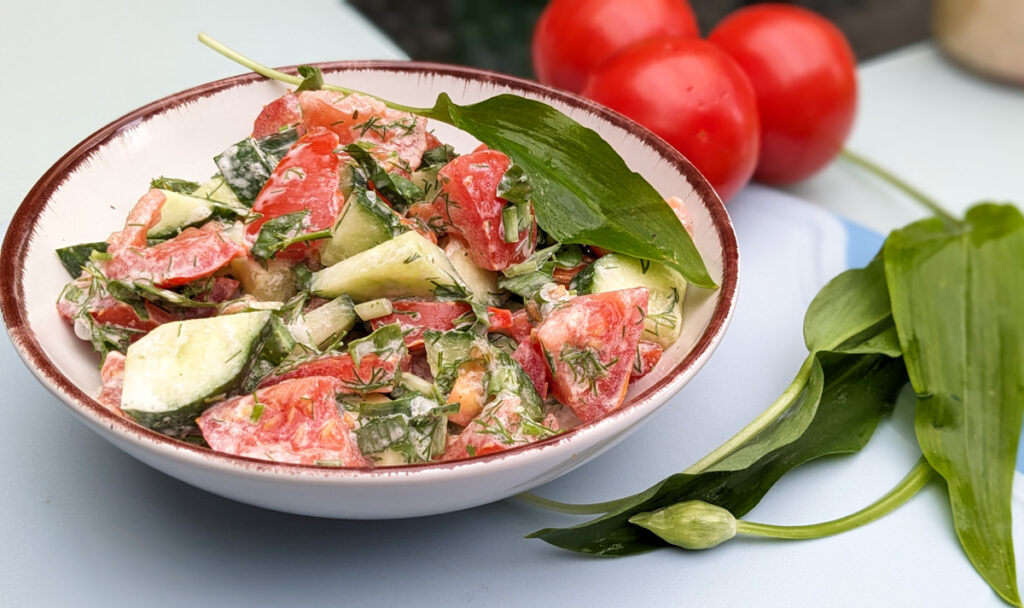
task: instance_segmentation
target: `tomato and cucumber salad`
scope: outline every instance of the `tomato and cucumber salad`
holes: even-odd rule
[[[100,354],[102,388],[97,398],[105,407],[150,429],[224,453],[271,461],[335,467],[371,467],[467,459],[538,441],[607,415],[622,405],[630,381],[651,371],[680,333],[686,280],[666,265],[583,245],[559,243],[538,227],[529,193],[529,176],[503,152],[483,146],[461,155],[430,133],[425,119],[388,108],[371,97],[318,90],[289,93],[267,104],[255,118],[252,132],[214,157],[209,180],[155,177],[118,230],[103,240],[62,248],[57,252],[72,278],[58,297],[58,314]],[[683,224],[689,224],[680,200],[669,201]]]

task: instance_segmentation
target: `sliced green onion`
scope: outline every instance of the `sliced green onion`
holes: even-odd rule
[[[393,313],[393,308],[390,300],[383,298],[372,300],[355,305],[354,309],[359,318],[364,321],[368,321],[389,315]]]
[[[502,211],[503,233],[504,241],[510,243],[517,242],[519,239],[518,214],[517,208],[513,205],[507,205]]]
[[[538,263],[534,260],[528,259],[526,261],[510,266],[501,272],[508,278],[511,278],[531,273],[537,271],[539,267]]]
[[[410,373],[402,373],[399,379],[399,384],[410,391],[424,395],[430,395],[433,390],[433,384],[430,382],[420,377]]]

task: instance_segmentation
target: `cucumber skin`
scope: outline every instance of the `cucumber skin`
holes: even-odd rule
[[[159,412],[146,411],[124,407],[124,395],[122,395],[122,412],[129,416],[141,425],[158,432],[173,435],[179,433],[182,429],[193,425],[195,419],[209,407],[226,398],[246,381],[257,358],[273,329],[271,321],[272,315],[268,310],[251,313],[238,313],[263,316],[263,322],[259,332],[250,343],[248,351],[243,353],[244,361],[237,372],[225,382],[206,391],[204,395],[190,402]],[[152,332],[131,346],[133,347],[147,338]],[[160,327],[172,326],[176,323],[187,323],[187,321],[166,324]],[[129,347],[128,358],[132,356],[132,347]],[[129,364],[126,360],[126,378]],[[224,317],[212,317],[215,319]],[[209,319],[198,319],[202,321]]]
[[[90,261],[93,252],[106,253],[108,245],[106,242],[97,242],[93,243],[84,243],[56,249],[56,253],[62,264],[72,278],[77,278],[81,275],[86,263]]]
[[[324,245],[321,251],[321,260],[327,267],[393,238],[407,231],[406,227],[401,224],[400,217],[377,197],[374,193],[363,188],[356,188],[346,202],[334,229],[331,240]]]

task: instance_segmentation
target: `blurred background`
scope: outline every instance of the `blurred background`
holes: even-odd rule
[[[414,60],[436,61],[484,68],[526,77],[533,77],[529,55],[529,44],[534,24],[547,0],[436,0],[425,2],[405,0],[348,0],[388,35]],[[842,30],[850,42],[859,61],[929,37],[929,0],[802,0],[788,3],[810,8],[828,18]],[[702,34],[706,35],[721,18],[735,9],[755,2],[740,0],[690,0],[698,19]]]

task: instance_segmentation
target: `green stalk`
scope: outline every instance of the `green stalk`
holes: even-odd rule
[[[949,225],[959,225],[960,221],[941,207],[936,201],[886,169],[863,156],[847,149],[843,149],[841,153],[842,158],[883,180],[918,202]]]
[[[778,418],[799,396],[807,385],[813,366],[815,353],[811,353],[805,360],[793,381],[781,395],[765,410],[761,414],[735,435],[717,448],[683,471],[684,474],[697,474],[726,457],[762,431]]]
[[[888,493],[867,507],[845,517],[810,525],[785,526],[766,524],[737,520],[736,534],[790,540],[814,539],[833,535],[848,531],[875,521],[899,507],[920,491],[933,476],[935,472],[923,456],[908,474]]]
[[[598,503],[580,504],[565,503],[544,498],[535,494],[528,492],[523,492],[514,497],[520,500],[551,511],[575,515],[602,514],[614,510],[618,505],[631,499],[633,497],[627,497],[620,499]]]
[[[271,79],[298,86],[303,81],[301,77],[276,70],[253,60],[224,45],[208,35],[201,32],[198,36],[199,41],[218,53],[252,71]],[[322,89],[343,93],[347,95],[355,93],[376,99],[392,109],[403,111],[419,115],[427,115],[431,109],[417,108],[401,105],[379,97],[352,89],[324,83]]]
[[[806,386],[812,370],[814,354],[812,353],[804,362],[794,380],[776,400],[756,418],[734,436],[682,472],[686,474],[697,474],[726,457],[762,431],[778,418],[802,392]],[[570,514],[601,514],[609,512],[632,500],[635,496],[629,496],[619,499],[605,502],[581,504],[565,503],[548,499],[526,492],[515,496],[520,500],[552,511]]]

